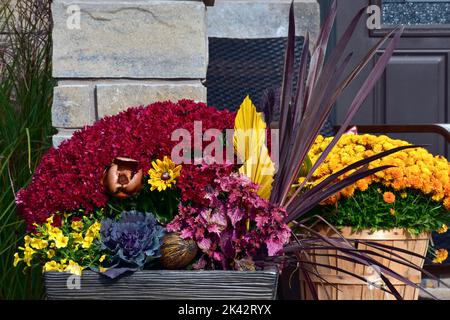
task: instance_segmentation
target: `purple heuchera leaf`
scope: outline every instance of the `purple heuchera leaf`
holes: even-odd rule
[[[243,268],[235,262],[254,257],[271,256],[277,254],[289,240],[290,234],[290,228],[282,222],[286,215],[285,209],[271,205],[268,201],[259,197],[257,193],[258,186],[245,176],[235,173],[224,175],[217,171],[215,179],[208,187],[207,195],[200,203],[193,201],[179,204],[179,215],[167,226],[168,232],[180,232],[182,238],[194,239],[203,253],[202,263],[195,264],[194,268],[221,268],[226,269]]]

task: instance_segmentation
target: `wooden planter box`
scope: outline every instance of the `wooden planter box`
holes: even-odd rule
[[[329,282],[324,284],[317,276],[312,276],[313,282],[320,300],[395,300],[394,296],[375,287],[370,287],[368,281],[363,281],[343,272],[324,267],[317,267],[318,272],[322,278]],[[368,230],[364,230],[360,232],[352,232],[351,228],[346,227],[341,230],[341,234],[348,239],[356,239],[370,241],[377,243],[391,246],[409,251],[424,256],[426,255],[429,242],[429,234],[425,233],[417,236],[413,236],[403,229],[394,229],[387,231],[380,231],[372,233]],[[326,253],[330,255],[341,254],[334,250],[314,250],[318,254],[325,254],[321,256],[311,256],[311,259],[318,263],[338,267],[342,269],[361,276],[371,281],[379,277],[372,268],[344,260],[338,260],[332,256],[326,256]],[[395,271],[415,284],[420,285],[421,281],[421,272],[414,269],[395,262],[373,255],[372,256],[376,261]],[[388,278],[405,300],[418,300],[419,290],[415,288],[388,276]],[[313,298],[309,288],[300,274],[300,288],[302,299],[309,300]],[[424,259],[404,253],[395,252],[422,269],[424,263]],[[390,254],[359,243],[358,249],[364,250],[366,249],[388,256]],[[319,231],[321,233],[330,237],[337,236],[331,229],[326,228]]]
[[[275,300],[278,280],[278,272],[274,271],[241,272],[235,271],[171,271],[167,270],[159,271],[145,270],[122,276],[113,280],[92,271],[83,271],[78,288],[69,289],[67,282],[71,274],[58,272],[49,272],[44,274],[44,279],[47,298],[53,300],[77,299],[118,300],[148,300],[171,299],[194,300],[198,299],[219,300]]]

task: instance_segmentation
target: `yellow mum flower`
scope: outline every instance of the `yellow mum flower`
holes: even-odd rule
[[[396,212],[394,208],[390,208],[390,215],[394,216]]]
[[[433,259],[433,263],[437,263],[439,264],[444,262],[448,257],[448,251],[444,249],[438,249],[436,252],[436,256],[434,260]]]
[[[446,210],[450,210],[450,197],[448,197],[444,199],[443,204],[446,209]]]
[[[105,260],[106,256],[107,255],[103,255],[99,258],[99,262],[103,262]]]
[[[440,227],[442,228],[440,228],[436,231],[440,234],[446,233],[448,230],[448,226],[445,224],[444,224]]]
[[[395,195],[391,192],[385,192],[383,195],[383,199],[385,203],[391,204],[395,202]]]
[[[155,190],[162,191],[172,187],[172,186],[176,184],[176,178],[179,177],[182,167],[181,165],[176,166],[172,160],[165,155],[162,161],[158,159],[152,162],[152,166],[153,168],[148,171],[150,178],[148,182],[151,186],[151,191]]]

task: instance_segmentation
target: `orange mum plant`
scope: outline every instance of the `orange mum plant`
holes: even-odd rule
[[[367,229],[378,230],[386,230],[394,228],[406,228],[412,234],[435,231],[439,233],[444,233],[448,230],[447,223],[450,219],[450,164],[443,156],[434,156],[423,148],[413,148],[400,151],[374,161],[368,164],[368,169],[388,165],[393,167],[375,173],[360,180],[337,193],[322,203],[312,213],[325,212],[325,219],[337,227],[350,226],[357,230]],[[328,155],[326,159],[312,175],[309,185],[316,185],[336,172],[355,162],[382,152],[409,145],[407,141],[393,139],[383,135],[378,136],[366,134],[362,135],[345,134]],[[332,137],[326,138],[318,136],[308,155],[314,164],[332,140]],[[432,252],[435,256],[434,262],[440,263],[444,262],[444,249]]]

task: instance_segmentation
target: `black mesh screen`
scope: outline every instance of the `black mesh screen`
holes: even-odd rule
[[[259,108],[262,98],[264,90],[270,88],[275,89],[279,89],[281,85],[284,60],[285,47],[287,38],[245,39],[209,38],[209,64],[207,76],[208,102],[209,105],[222,109],[236,110],[240,105],[246,95],[250,96],[255,105]],[[299,61],[303,44],[303,37],[297,37],[295,55],[296,53],[296,65]],[[329,120],[321,132],[326,135],[332,135],[332,127]]]

